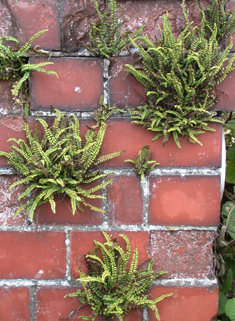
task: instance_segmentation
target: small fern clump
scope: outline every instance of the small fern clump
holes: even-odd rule
[[[134,164],[135,166],[134,170],[138,173],[137,174],[141,176],[142,183],[144,183],[144,177],[149,174],[149,172],[153,170],[155,166],[159,165],[160,164],[153,160],[151,160],[149,159],[150,149],[149,151],[150,145],[146,145],[139,151],[138,155],[134,160],[128,159],[123,162],[130,162]]]
[[[102,14],[99,9],[99,5],[97,0],[93,0],[95,4],[99,20],[96,24],[91,20],[89,21],[90,25],[89,35],[91,43],[87,45],[88,44],[81,43],[82,47],[83,46],[96,55],[105,58],[109,58],[114,55],[119,51],[123,50],[125,46],[130,42],[128,37],[131,31],[126,32],[122,35],[122,30],[123,21],[122,17],[118,17],[116,0],[106,0],[104,13]],[[137,30],[133,36],[135,38],[140,32],[144,27],[144,25]]]
[[[45,120],[38,118],[36,128],[33,135],[27,123],[24,124],[24,129],[26,133],[27,142],[21,139],[8,139],[15,143],[12,147],[12,152],[0,152],[0,156],[4,156],[8,158],[9,162],[24,178],[12,184],[10,189],[19,184],[27,184],[27,189],[18,198],[19,201],[31,193],[31,197],[30,201],[20,207],[15,214],[15,218],[23,209],[29,211],[30,220],[33,220],[34,214],[36,207],[48,201],[54,214],[56,211],[56,204],[54,199],[55,195],[61,194],[69,196],[71,202],[72,212],[74,215],[77,208],[83,212],[81,205],[87,206],[96,211],[103,212],[103,210],[94,206],[89,203],[89,199],[104,198],[106,197],[94,193],[107,185],[112,181],[111,179],[99,184],[92,188],[86,189],[85,186],[90,183],[94,182],[108,175],[108,173],[101,173],[98,166],[105,161],[120,155],[123,152],[118,152],[107,155],[98,156],[103,140],[107,125],[103,122],[98,131],[89,127],[85,136],[85,142],[82,141],[80,134],[78,118],[74,115],[66,118],[56,109],[56,117],[50,129]],[[44,132],[44,138],[39,138],[38,124],[42,125]]]
[[[209,131],[215,131],[207,124],[213,122],[221,122],[213,117],[217,114],[209,110],[217,101],[217,97],[216,86],[224,80],[228,73],[235,69],[234,55],[230,60],[226,67],[225,63],[229,59],[229,54],[233,44],[231,39],[230,43],[225,49],[221,51],[221,41],[234,30],[235,24],[233,19],[233,28],[230,26],[228,30],[218,26],[215,20],[213,26],[206,22],[204,11],[201,11],[202,17],[200,26],[192,27],[193,22],[189,22],[186,13],[185,1],[183,1],[183,9],[186,25],[182,32],[175,39],[170,23],[169,12],[163,18],[162,28],[159,26],[161,37],[154,43],[149,40],[146,34],[131,41],[139,50],[142,62],[142,66],[140,70],[134,68],[134,66],[128,65],[129,71],[141,84],[145,86],[147,93],[147,104],[131,111],[133,120],[133,123],[139,124],[156,133],[154,139],[163,136],[163,146],[172,134],[177,146],[181,148],[179,137],[183,136],[191,142],[201,144],[196,135]],[[212,7],[218,2],[214,0]],[[208,10],[210,13],[214,9]]]
[[[25,59],[22,57],[30,48],[33,42],[40,36],[49,30],[47,29],[40,31],[30,38],[30,40],[23,46],[17,50],[10,49],[10,47],[6,46],[5,43],[11,41],[17,44],[19,43],[16,38],[8,36],[4,37],[0,37],[0,80],[9,80],[14,82],[12,92],[13,97],[20,103],[19,99],[15,98],[17,97],[22,86],[25,81],[29,78],[31,70],[35,70],[39,72],[43,72],[49,74],[53,74],[58,77],[57,73],[53,71],[47,71],[41,67],[48,65],[53,64],[52,62],[46,62],[35,64],[26,63]]]
[[[68,297],[77,297],[83,305],[89,305],[93,311],[92,316],[79,316],[84,320],[95,320],[98,315],[102,315],[106,317],[110,320],[117,319],[122,321],[124,316],[133,309],[147,307],[153,310],[157,319],[160,320],[159,312],[155,304],[165,298],[174,294],[172,293],[166,294],[154,299],[148,299],[148,291],[152,281],[161,275],[167,273],[165,270],[158,273],[153,273],[153,259],[149,264],[147,269],[137,270],[138,260],[138,250],[135,248],[129,269],[129,272],[127,267],[131,254],[130,240],[123,234],[119,235],[126,241],[126,252],[114,239],[113,242],[107,233],[103,232],[106,241],[104,244],[94,240],[95,246],[92,254],[86,255],[86,261],[89,271],[89,275],[80,271],[80,278],[76,280],[81,281],[84,291],[78,288],[77,292],[69,294]],[[102,253],[102,259],[100,258],[98,250]]]

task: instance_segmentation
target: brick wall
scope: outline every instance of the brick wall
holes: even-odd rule
[[[106,163],[103,171],[113,170],[113,182],[101,191],[108,199],[94,204],[104,208],[105,215],[86,209],[84,213],[77,212],[73,217],[68,199],[59,200],[56,214],[52,213],[48,204],[42,205],[38,212],[37,221],[31,224],[25,215],[12,219],[17,206],[17,198],[23,187],[19,186],[8,193],[8,187],[17,177],[4,158],[0,158],[0,320],[45,321],[54,321],[65,317],[80,304],[76,298],[63,298],[78,287],[75,281],[78,276],[77,270],[83,263],[83,256],[93,248],[93,239],[103,241],[102,231],[108,231],[113,238],[124,232],[129,237],[133,249],[138,247],[140,264],[150,258],[155,258],[154,270],[168,270],[168,274],[155,282],[150,294],[153,298],[173,291],[174,296],[166,299],[158,304],[162,321],[211,321],[217,312],[218,289],[215,277],[214,246],[215,231],[220,219],[220,200],[221,188],[220,177],[222,142],[222,126],[218,124],[213,125],[217,132],[208,132],[200,136],[203,147],[181,140],[182,150],[171,140],[163,148],[161,140],[151,141],[153,133],[131,123],[127,116],[110,118],[101,153],[108,153],[125,149],[125,154]],[[106,101],[118,107],[137,106],[144,100],[144,90],[136,80],[123,71],[124,64],[134,61],[129,57],[116,57],[110,61],[89,56],[87,51],[79,48],[79,40],[87,38],[88,26],[87,21],[96,14],[92,0],[0,0],[0,32],[17,37],[22,44],[32,35],[47,27],[49,31],[34,43],[50,51],[50,61],[55,62],[53,68],[59,75],[58,80],[54,76],[33,72],[30,81],[30,115],[27,120],[33,125],[36,117],[50,115],[50,105],[66,112],[76,112],[84,129],[86,124],[92,124],[92,111],[97,109],[100,95],[104,94]],[[181,1],[169,0],[162,1],[158,0],[118,0],[118,5],[124,7],[125,30],[138,28],[141,24],[147,24],[146,32],[152,37],[157,33],[158,16],[165,10],[169,10],[176,30],[182,26]],[[9,82],[0,82],[0,150],[9,151],[8,137],[24,137],[22,107],[12,101]],[[130,163],[122,163],[126,158],[134,159],[141,148],[149,144],[155,160],[160,163],[143,184],[131,168]],[[235,71],[227,77],[220,89],[217,109],[233,110]],[[151,311],[132,311],[124,321],[156,320]],[[187,1],[191,18],[197,20],[195,1]],[[30,62],[48,61],[47,57],[34,54]],[[85,307],[81,313],[89,315],[90,310]],[[210,0],[201,2],[206,5]]]

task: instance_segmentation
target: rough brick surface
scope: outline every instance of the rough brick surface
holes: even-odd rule
[[[0,118],[0,133],[1,131],[0,140],[0,146],[1,151],[10,152],[11,150],[9,147],[14,144],[11,142],[6,142],[11,138],[15,138],[19,139],[20,138],[24,139],[25,137],[24,133],[23,128],[24,121],[23,118],[18,116],[19,117],[4,117]],[[5,166],[3,167],[9,166],[7,163],[7,158],[2,156],[0,158],[0,166]]]
[[[152,158],[160,163],[159,167],[220,167],[221,160],[222,140],[222,125],[218,124],[214,124],[210,127],[216,128],[216,132],[207,132],[201,135],[198,135],[198,139],[202,142],[203,147],[198,144],[194,144],[190,143],[183,138],[180,141],[182,149],[178,148],[172,138],[165,145],[165,147],[162,146],[162,139],[151,141],[154,136],[154,133],[141,126],[130,124],[130,122],[121,120],[109,120],[107,129],[102,148],[102,153],[109,153],[120,150],[126,150],[126,153],[110,161],[105,163],[105,166],[123,166],[123,161],[126,159],[135,159],[140,149],[146,145],[150,145],[150,150],[152,153]],[[132,163],[125,163],[125,167],[131,167]],[[114,148],[114,141],[115,143],[115,151]]]
[[[84,42],[87,43],[89,39],[88,32],[89,34],[89,20],[96,22],[98,17],[95,6],[93,0],[85,0],[87,1],[81,0],[80,1],[74,0],[64,0],[63,3],[63,18],[62,31],[63,29],[62,38],[62,46],[63,50],[68,51],[74,51],[78,50],[81,46],[80,42]],[[104,6],[104,0],[98,0],[99,5],[99,9],[103,12]]]
[[[126,106],[131,107],[142,105],[146,102],[146,96],[144,87],[131,75],[123,70],[129,69],[124,64],[133,64],[135,60],[129,56],[124,58],[116,58],[111,60],[110,73],[110,87],[111,105],[116,105],[120,108],[125,108]]]
[[[20,202],[20,205],[17,200],[17,199],[21,193],[26,189],[23,185],[19,185],[15,187],[10,191],[9,190],[9,186],[17,180],[20,178],[13,176],[0,176],[0,222],[1,226],[18,225],[24,225],[26,222],[26,216],[24,216],[24,212],[22,210],[22,214],[19,214],[14,220],[13,218],[16,211],[27,199],[28,198],[26,198]]]
[[[155,287],[151,292],[151,297],[155,298],[168,293],[174,293],[174,295],[165,299],[157,304],[161,319],[161,321],[168,321],[172,320],[177,321],[208,321],[217,320],[216,316],[218,309],[218,289],[213,287],[214,288],[199,288],[193,287],[189,288],[181,287]],[[156,319],[154,313],[150,309],[150,321],[155,321]]]
[[[17,114],[21,114],[22,112],[22,106],[13,101],[11,93],[12,85],[10,81],[0,81],[0,114],[5,115],[9,114],[10,113]],[[21,99],[23,98],[21,97],[20,97]]]
[[[0,232],[0,278],[12,279],[17,278],[49,279],[63,278],[65,274],[65,257],[66,253],[65,246],[65,233],[47,232],[30,233],[28,232]]]
[[[102,60],[97,58],[58,58],[49,60],[55,64],[45,67],[46,70],[53,70],[57,72],[59,79],[54,75],[48,75],[44,73],[32,72],[30,89],[31,107],[33,110],[37,110],[41,109],[50,111],[50,104],[55,108],[66,110],[92,110],[98,106],[99,100],[102,93],[102,83],[103,79],[102,72]],[[32,63],[38,63],[46,60],[33,58],[29,60]]]
[[[222,110],[228,110],[234,111],[235,109],[234,103],[235,95],[234,89],[235,83],[235,71],[232,71],[232,72],[228,74],[224,81],[218,86],[217,97],[219,101],[218,102],[213,108],[213,109]]]
[[[3,0],[0,4],[0,8],[2,12],[0,16],[1,20],[0,27],[9,35],[16,37],[20,40],[20,44],[23,44],[30,39],[30,37],[37,33],[39,31],[45,29],[50,29],[47,33],[43,35],[34,42],[33,45],[39,45],[45,49],[52,49],[56,50],[60,49],[60,40],[59,17],[59,2],[51,0],[23,1],[15,0]]]
[[[71,271],[72,275],[75,279],[79,277],[79,273],[77,273],[78,270],[83,269],[85,265],[84,260],[85,255],[92,251],[94,247],[94,240],[104,243],[105,239],[102,232],[77,232],[75,231],[70,233],[71,251],[70,249]],[[139,254],[139,264],[141,264],[148,259],[147,253],[148,249],[148,242],[149,240],[147,232],[125,232],[124,234],[130,239],[132,251],[137,247]],[[118,235],[123,234],[123,232],[108,232],[111,238],[117,238],[118,243],[125,249],[126,242]]]
[[[150,178],[150,193],[149,216],[149,223],[159,225],[213,225],[215,226],[219,224],[220,216],[220,176],[210,177],[189,176],[187,177],[154,177]]]
[[[43,288],[37,291],[37,302],[36,317],[36,321],[52,321],[59,320],[59,318],[65,318],[69,316],[73,311],[75,312],[81,305],[80,301],[76,297],[72,298],[69,297],[65,298],[63,297],[66,295],[73,292],[76,292],[77,288],[71,288],[60,288],[59,289]],[[141,311],[133,311],[124,317],[124,321],[141,321],[142,319]],[[76,316],[78,317],[83,315],[88,316],[92,315],[92,311],[87,305],[78,310]],[[106,321],[99,316],[94,321]]]
[[[84,210],[84,212],[77,210],[73,216],[72,212],[70,198],[61,196],[55,198],[56,204],[57,202],[56,209],[56,214],[53,213],[49,203],[45,203],[39,208],[37,212],[39,216],[37,221],[41,224],[60,225],[74,224],[78,224],[95,225],[102,224],[104,215],[100,212],[92,211],[89,207],[81,206]],[[86,200],[92,205],[102,209],[102,200],[97,199],[95,200]]]
[[[152,231],[150,234],[150,239],[149,256],[154,259],[154,267],[157,271],[162,270],[169,271],[164,277],[169,279],[174,278],[211,278],[213,275],[213,254],[212,250],[213,240],[213,235],[211,232],[197,231],[172,231],[168,232]]]
[[[0,287],[0,302],[1,316],[1,320],[8,321],[17,321],[15,320],[24,321],[30,321],[29,300],[29,290],[28,288],[12,287],[4,288],[6,287]]]
[[[110,223],[114,225],[127,224],[141,224],[143,221],[143,211],[142,192],[140,188],[140,177],[118,177],[116,176],[108,187],[108,195],[109,207]]]
[[[147,33],[151,39],[155,39],[155,37],[159,37],[159,33],[158,24],[162,22],[160,16],[165,13],[165,10],[168,10],[170,14],[173,30],[177,34],[184,27],[185,23],[182,12],[181,1],[168,0],[164,1],[162,0],[158,1],[158,5],[156,5],[155,1],[122,0],[118,0],[117,5],[120,18],[120,12],[123,12],[123,19],[124,23],[122,32],[129,31],[135,32],[140,26],[145,25],[144,33]],[[89,28],[89,20],[97,21],[97,13],[91,0],[88,1],[64,0],[63,17],[63,48],[67,51],[76,51],[80,46],[79,41],[87,43],[89,40],[88,34]],[[198,23],[199,14],[194,1],[187,1],[188,6],[190,7],[189,18]],[[208,4],[209,0],[200,2],[202,7]],[[104,0],[99,1],[101,11],[103,11],[103,6]]]

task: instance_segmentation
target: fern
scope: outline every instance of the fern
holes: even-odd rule
[[[127,266],[131,256],[131,251],[130,242],[126,235],[120,234],[126,243],[126,250],[122,249],[116,240],[111,240],[110,236],[105,232],[103,232],[106,242],[102,243],[94,240],[95,247],[92,254],[86,255],[86,261],[89,272],[88,275],[80,270],[80,278],[76,280],[81,282],[84,290],[78,289],[79,290],[66,296],[73,297],[77,297],[83,305],[89,305],[93,311],[91,316],[78,316],[84,320],[95,320],[98,315],[102,315],[111,320],[116,319],[122,321],[124,316],[133,309],[147,307],[153,310],[157,319],[160,320],[160,318],[156,303],[167,297],[172,296],[173,292],[152,300],[148,298],[148,291],[152,281],[161,275],[168,273],[164,270],[157,273],[153,273],[153,259],[149,263],[147,269],[137,270],[138,262],[138,250],[135,248],[130,264],[129,272]],[[98,255],[98,251],[102,253],[102,259]]]
[[[149,152],[150,145],[146,145],[139,151],[138,155],[134,160],[128,159],[123,162],[130,162],[134,164],[135,166],[134,170],[138,173],[137,174],[141,176],[142,183],[144,184],[144,177],[149,174],[149,172],[153,170],[155,166],[159,165],[159,163],[155,163],[157,162],[153,160],[149,160],[149,156],[150,150]]]
[[[43,72],[49,74],[53,74],[58,77],[57,73],[53,71],[47,71],[40,67],[50,64],[54,64],[51,62],[46,62],[35,64],[26,63],[24,58],[22,56],[27,52],[28,52],[32,44],[37,38],[49,30],[47,29],[40,31],[30,38],[28,42],[18,50],[13,50],[9,47],[5,45],[6,42],[13,41],[18,45],[18,40],[12,37],[0,37],[0,80],[9,80],[14,82],[13,84],[12,93],[13,97],[16,101],[20,103],[19,99],[17,99],[19,92],[22,87],[23,83],[29,78],[31,69],[39,72]]]
[[[16,212],[15,218],[21,210],[25,210],[29,212],[30,219],[32,222],[36,207],[44,203],[49,202],[54,213],[56,212],[56,204],[54,198],[57,194],[67,195],[71,201],[72,212],[74,215],[78,207],[83,212],[82,205],[87,206],[96,211],[104,212],[102,209],[95,207],[89,203],[89,199],[104,198],[103,196],[94,194],[99,190],[110,183],[110,179],[91,188],[86,189],[85,185],[103,178],[109,173],[101,173],[97,165],[118,156],[123,152],[118,152],[99,157],[99,153],[107,125],[103,122],[97,131],[90,126],[87,130],[85,143],[81,140],[79,129],[79,122],[76,116],[66,117],[59,112],[61,111],[56,110],[56,115],[53,124],[50,128],[44,119],[37,119],[37,125],[33,136],[27,123],[24,124],[24,129],[26,133],[27,141],[12,139],[8,140],[15,143],[12,147],[12,151],[8,153],[4,152],[0,152],[0,156],[8,157],[8,163],[12,165],[24,178],[13,183],[10,187],[10,189],[20,184],[27,184],[27,189],[18,198],[19,201],[31,192],[32,197],[30,202],[24,205]],[[40,123],[44,131],[44,138],[40,138],[38,132],[38,127]]]
[[[81,45],[88,49],[90,51],[97,56],[110,59],[109,58],[114,55],[118,52],[124,49],[124,47],[128,45],[129,41],[129,35],[133,32],[129,31],[122,34],[121,31],[123,23],[122,14],[119,18],[117,11],[117,5],[116,0],[106,0],[104,13],[102,14],[99,9],[99,5],[97,0],[93,0],[97,10],[98,18],[99,19],[97,23],[93,23],[92,20],[89,21],[90,25],[89,35],[90,39],[90,43],[88,44],[81,43]],[[137,37],[137,36],[145,26],[141,26],[133,35],[133,38]]]
[[[163,146],[171,135],[180,149],[180,136],[184,137],[193,143],[202,144],[196,136],[207,131],[214,131],[209,125],[212,122],[222,122],[214,118],[217,113],[209,111],[217,101],[216,86],[224,80],[228,73],[235,69],[235,55],[230,60],[227,66],[225,64],[232,48],[232,39],[227,47],[221,52],[223,40],[235,30],[235,13],[225,13],[224,9],[225,1],[214,0],[210,7],[202,11],[198,5],[201,15],[201,22],[200,26],[193,27],[192,23],[186,18],[186,9],[184,0],[182,5],[186,23],[185,27],[176,39],[171,27],[168,11],[162,19],[161,37],[154,43],[149,40],[147,36],[143,34],[131,42],[139,49],[142,64],[138,63],[138,69],[130,65],[126,65],[130,73],[146,88],[147,96],[147,104],[131,110],[133,123],[141,125],[156,133],[154,140],[163,137]]]

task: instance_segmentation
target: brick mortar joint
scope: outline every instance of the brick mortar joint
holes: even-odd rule
[[[207,231],[213,233],[217,230],[217,226],[202,226],[180,225],[146,225],[145,223],[137,225],[113,225],[109,224],[105,221],[103,224],[97,225],[56,225],[58,226],[52,225],[40,225],[36,227],[34,223],[29,226],[16,225],[0,226],[0,232],[25,232],[32,233],[41,232],[63,232],[63,233],[75,231],[80,232],[98,232],[102,231],[113,232],[151,232],[156,231],[156,232],[160,231],[164,232],[181,231]]]
[[[47,280],[24,279],[0,279],[0,287],[31,287],[34,291],[41,287],[78,287],[82,284],[79,282],[75,279],[70,281],[61,279]],[[211,279],[205,278],[200,279],[198,278],[183,278],[181,279],[177,278],[167,279],[157,280],[153,281],[153,286],[157,287],[164,286],[173,286],[196,287],[206,287],[217,286],[218,282],[216,278]]]

